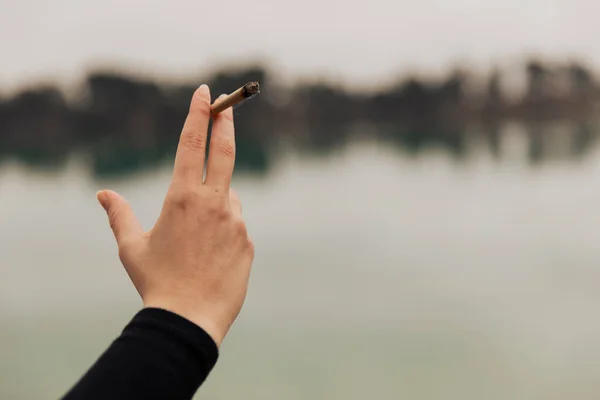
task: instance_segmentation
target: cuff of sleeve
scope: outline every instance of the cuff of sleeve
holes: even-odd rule
[[[129,324],[124,329],[123,334],[130,332],[135,331],[139,328],[149,328],[162,331],[163,334],[172,335],[180,342],[185,344],[191,352],[197,356],[199,362],[207,366],[209,371],[215,366],[219,353],[218,347],[210,335],[199,326],[179,315],[170,311],[158,308],[144,308],[137,313]]]

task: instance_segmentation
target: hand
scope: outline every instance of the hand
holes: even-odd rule
[[[207,135],[210,113],[210,93],[207,85],[202,85],[193,95],[189,112],[181,134],[175,161],[173,177],[157,223],[148,233],[143,231],[128,203],[118,194],[108,190],[97,192],[98,200],[106,211],[118,246],[120,259],[143,301],[145,307],[155,307],[169,310],[186,318],[204,329],[219,346],[239,312],[245,299],[254,250],[241,214],[242,210],[239,199],[230,186],[235,160],[235,144],[232,109],[221,112],[214,120],[205,181],[203,181]]]

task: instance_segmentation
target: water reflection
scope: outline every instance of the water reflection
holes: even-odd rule
[[[525,147],[524,153],[531,166],[559,160],[578,160],[597,145],[598,127],[594,111],[600,93],[590,72],[582,66],[552,67],[533,61],[525,68],[529,83],[524,95],[517,101],[508,101],[502,90],[502,74],[496,69],[478,94],[466,94],[465,87],[470,78],[465,72],[455,71],[440,82],[424,82],[414,78],[409,78],[388,89],[370,95],[351,93],[326,83],[307,84],[294,88],[282,88],[272,81],[264,68],[257,67],[235,72],[222,72],[200,81],[209,82],[214,97],[248,80],[260,80],[268,90],[236,112],[238,147],[237,169],[260,174],[267,174],[282,151],[292,146],[295,150],[307,155],[325,155],[344,147],[358,136],[367,136],[405,153],[417,155],[429,149],[442,149],[457,160],[467,160],[475,152],[487,151],[499,160],[507,156],[507,132],[519,131]],[[0,102],[0,161],[15,159],[33,168],[49,169],[62,167],[71,154],[83,154],[88,159],[92,175],[97,178],[120,176],[162,164],[172,158],[195,85],[165,85],[110,73],[98,73],[90,75],[73,99],[66,100],[60,90],[50,87],[25,91]]]
[[[342,150],[356,139],[367,136],[404,154],[418,155],[424,151],[435,149],[442,150],[458,161],[466,161],[477,153],[486,152],[499,162],[506,157],[513,157],[514,147],[506,146],[507,135],[518,133],[522,148],[516,152],[526,156],[525,161],[534,166],[558,161],[577,161],[598,146],[598,128],[590,122],[569,123],[565,124],[513,123],[465,127],[461,129],[411,129],[398,125],[355,126],[351,128],[344,124],[314,125],[306,131],[288,132],[282,131],[257,134],[251,131],[253,127],[237,122],[237,170],[261,175],[269,172],[280,153],[291,146],[300,154],[310,156],[326,156],[335,151]],[[34,169],[57,169],[64,165],[70,153],[78,152],[84,155],[95,178],[124,177],[131,173],[160,165],[174,157],[178,138],[176,134],[165,136],[153,136],[142,138],[130,133],[135,131],[113,126],[110,134],[92,139],[95,130],[90,128],[90,143],[60,146],[60,142],[48,141],[31,146],[19,146],[19,142],[2,143],[2,160],[15,159]],[[180,129],[179,123],[164,127],[166,132],[178,133]],[[157,131],[149,123],[144,131]]]

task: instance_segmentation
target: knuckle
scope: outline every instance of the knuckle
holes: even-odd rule
[[[121,239],[118,243],[118,254],[121,259],[125,259],[130,255],[133,250],[135,246],[135,241],[125,238],[126,239]]]
[[[229,159],[231,159],[235,158],[235,144],[230,140],[225,140],[219,143],[219,152],[225,157]]]
[[[206,135],[199,132],[185,132],[183,139],[183,144],[185,148],[191,151],[200,151],[205,149],[207,142]]]
[[[253,240],[249,237],[247,237],[246,244],[247,250],[251,258],[254,258],[255,250],[255,245]]]
[[[224,200],[218,191],[214,191],[206,202],[208,211],[219,220],[225,220],[230,218],[232,214],[230,208],[227,203],[226,198]]]
[[[213,211],[214,215],[216,216],[218,220],[222,220],[221,221],[230,219],[231,215],[231,211],[226,207],[223,205],[216,205],[218,206],[214,206]]]
[[[170,198],[170,202],[177,208],[185,210],[191,208],[196,207],[200,202],[202,195],[200,191],[196,189],[186,189],[184,190],[178,191],[171,194]]]
[[[124,263],[128,263],[127,262],[129,258],[129,251],[125,249],[123,249],[120,245],[118,248],[118,256],[120,260]]]
[[[131,247],[130,244],[122,240],[123,241],[119,241],[118,246],[118,252],[120,257],[122,258],[128,254]]]
[[[234,229],[236,234],[240,236],[247,237],[247,227],[244,220],[240,218],[234,221]]]

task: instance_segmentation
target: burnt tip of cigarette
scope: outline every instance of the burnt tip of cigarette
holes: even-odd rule
[[[242,95],[245,99],[247,99],[254,96],[259,93],[260,93],[260,86],[258,82],[256,81],[253,81],[249,82],[243,86]]]

